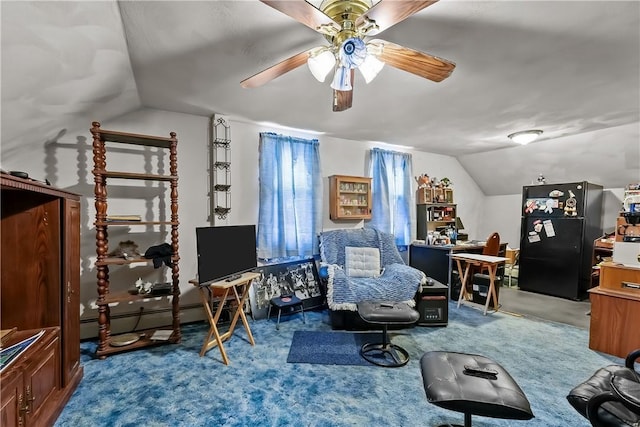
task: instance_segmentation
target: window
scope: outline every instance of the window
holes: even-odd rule
[[[411,182],[412,158],[411,154],[373,148],[370,154],[370,174],[372,178],[372,198],[373,203],[372,210],[373,214],[370,225],[395,236],[396,245],[400,247],[407,246],[411,243],[411,222],[410,218],[411,196]]]
[[[318,235],[322,226],[322,200],[323,192],[319,153],[319,143],[317,139],[306,139],[260,132],[259,159],[259,216],[257,233],[258,257],[265,260],[277,258],[308,257],[318,254]]]

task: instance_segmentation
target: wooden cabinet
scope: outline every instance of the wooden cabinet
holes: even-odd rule
[[[358,220],[362,220],[371,219],[372,213],[372,209],[371,178],[337,175],[329,176],[330,184],[330,219],[335,220],[343,220],[347,219]]]
[[[7,427],[19,426],[23,427],[34,426],[48,426],[53,424],[61,411],[70,394],[62,384],[60,372],[60,327],[47,328],[41,337],[12,363],[6,369],[2,374],[1,383],[0,425]],[[28,330],[16,332],[7,344],[12,345],[38,333],[41,329]]]
[[[103,358],[110,354],[158,344],[179,342],[181,338],[179,315],[179,291],[178,196],[177,153],[177,140],[175,132],[171,132],[169,137],[161,137],[120,132],[101,129],[99,122],[93,122],[91,130],[93,137],[93,146],[96,217],[95,221],[97,258],[95,263],[97,274],[98,337],[99,341],[96,353],[99,357]],[[118,292],[110,292],[110,269],[135,264],[151,264],[152,260],[141,257],[109,257],[108,228],[113,227],[157,226],[170,228],[171,244],[171,280],[172,284],[171,303],[172,318],[171,335],[168,340],[155,340],[151,338],[157,329],[136,332],[138,340],[125,346],[120,343],[112,346],[110,304],[127,303],[144,300],[149,295],[132,295],[128,291]],[[120,220],[114,215],[108,216],[108,188],[107,181],[120,180],[169,183],[169,205],[164,200],[158,205],[166,208],[166,212],[158,212],[158,217],[151,220]],[[169,174],[161,173],[162,167],[158,166],[158,174],[125,172],[107,168],[107,152],[111,149],[122,154],[126,145],[147,147],[159,150],[167,150],[169,157]],[[160,184],[158,198],[162,198],[163,186]]]
[[[455,227],[456,213],[457,208],[456,204],[450,203],[428,203],[424,204],[417,204],[416,218],[417,222],[417,240],[425,240],[429,232],[433,232],[448,227]]]
[[[1,237],[0,256],[2,263],[0,289],[1,294],[0,323],[3,329],[16,328],[20,330],[43,328],[59,328],[55,342],[57,360],[54,374],[59,382],[60,394],[46,411],[55,419],[83,376],[83,370],[80,364],[80,294],[80,196],[36,181],[2,174],[0,178],[1,198]]]
[[[591,311],[589,337],[589,349],[599,351],[624,358],[630,351],[640,347],[640,330],[636,327],[640,322],[640,269],[623,266],[611,263],[602,263],[600,277],[600,285],[589,290],[591,305]]]
[[[63,243],[63,260],[68,260],[64,264],[62,288],[62,313],[64,321],[61,326],[61,334],[64,338],[64,346],[62,354],[62,381],[65,385],[73,382],[76,373],[80,367],[80,331],[79,324],[81,303],[80,298],[79,280],[80,276],[80,234],[77,229],[72,232],[67,233]],[[80,202],[75,200],[65,200],[64,224],[80,224]]]

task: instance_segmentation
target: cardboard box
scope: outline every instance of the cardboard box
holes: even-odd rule
[[[616,241],[614,244],[613,253],[613,262],[629,267],[640,268],[640,242],[620,242]]]
[[[505,257],[509,259],[506,262],[506,264],[511,264],[512,266],[515,262],[516,257],[519,252],[519,249],[513,249],[507,248],[506,250]]]

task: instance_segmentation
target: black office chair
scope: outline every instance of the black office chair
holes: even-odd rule
[[[635,361],[640,358],[640,348],[629,353],[625,360],[625,365],[610,365],[599,369],[587,380],[572,389],[566,398],[572,406],[595,427],[611,427],[634,426],[640,425],[640,372],[635,370]]]

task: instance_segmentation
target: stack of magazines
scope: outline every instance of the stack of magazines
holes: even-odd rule
[[[13,362],[23,353],[44,334],[44,330],[42,330],[34,335],[13,345],[9,347],[0,349],[0,373],[6,368]]]

